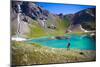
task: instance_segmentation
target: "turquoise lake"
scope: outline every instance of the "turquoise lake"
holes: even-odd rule
[[[70,48],[73,49],[86,50],[96,50],[96,44],[95,40],[88,36],[81,36],[75,35],[71,35],[70,38],[70,40],[66,39],[49,39],[48,37],[33,39],[28,41],[28,43],[34,43],[42,45],[42,46],[46,46],[54,48],[67,48],[67,45],[70,41]]]

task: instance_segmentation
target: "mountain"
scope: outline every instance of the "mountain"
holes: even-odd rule
[[[93,8],[89,8],[84,10],[83,10],[76,13],[75,14],[72,20],[73,20],[73,25],[80,24],[81,24],[84,29],[89,30],[95,30],[96,25],[95,27],[96,22],[95,24],[96,20],[96,14],[95,10],[97,9]]]
[[[60,34],[65,33],[66,29],[69,25],[68,19],[63,18],[59,18],[61,17],[55,14],[53,14],[46,10],[36,4],[37,3],[24,1],[23,2],[19,1],[12,1],[11,10],[11,27],[12,35],[18,35],[22,36],[25,35],[32,37],[36,37],[46,35],[50,35],[48,34],[52,35],[56,35],[57,33]]]
[[[38,37],[48,35],[62,35],[66,33],[71,31],[74,32],[84,32],[84,30],[88,30],[90,31],[95,30],[95,22],[96,17],[95,10],[97,9],[93,8],[90,8],[82,10],[74,14],[69,14],[63,15],[63,13],[57,14],[53,14],[49,12],[50,11],[44,9],[44,8],[37,5],[36,3],[32,2],[22,1],[24,2],[20,1],[12,1],[11,4],[12,2],[11,9],[11,26],[12,36],[19,35],[17,36],[32,37]]]

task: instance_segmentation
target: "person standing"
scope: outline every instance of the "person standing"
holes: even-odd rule
[[[69,41],[67,45],[67,50],[70,50],[70,45],[71,45]]]
[[[70,46],[71,46],[70,42],[70,38],[66,39],[68,40],[67,49],[68,50],[70,50]]]

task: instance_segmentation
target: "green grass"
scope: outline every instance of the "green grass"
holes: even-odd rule
[[[56,27],[56,29],[52,29],[46,28],[46,29],[40,26],[37,21],[33,21],[33,22],[34,23],[30,24],[29,28],[30,26],[30,32],[31,33],[27,34],[27,38],[37,38],[45,36],[63,36],[67,34],[67,35],[74,34],[79,35],[83,35],[84,34],[88,35],[91,33],[81,32],[83,31],[76,32],[72,32],[66,33],[66,31],[70,25],[70,22],[66,19],[61,19],[57,17],[56,18],[55,20],[57,21],[55,21],[57,29]],[[51,20],[52,21],[48,20],[47,21],[47,26],[53,23],[50,23],[53,21]]]
[[[56,27],[56,29],[52,29],[46,28],[46,29],[40,26],[37,22],[38,21],[35,22],[34,20],[32,24],[30,24],[30,25],[29,28],[30,26],[30,31],[27,35],[28,38],[37,38],[43,36],[53,36],[57,35],[55,36],[60,35],[64,35],[65,33],[65,32],[69,26],[69,21],[68,21],[64,19],[56,18],[55,20],[57,21],[55,21],[57,29]],[[53,21],[51,20],[52,21],[48,20],[47,23],[48,23],[47,26],[53,23],[50,23]]]
[[[24,42],[14,42],[13,40],[12,45],[12,64],[15,65],[25,65],[38,64],[42,64],[57,63],[65,63],[74,62],[89,61],[94,61],[95,59],[95,51],[88,51],[74,50],[60,49],[55,48],[51,48],[43,46],[41,46],[37,44],[27,44]],[[81,55],[80,53],[81,52],[85,55]]]
[[[40,25],[35,22],[34,22],[29,26],[30,28],[30,32],[31,33],[27,34],[28,38],[34,38],[47,35],[45,32],[45,31]]]

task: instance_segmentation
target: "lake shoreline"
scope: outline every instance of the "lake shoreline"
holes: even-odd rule
[[[62,63],[77,62],[82,62],[91,61],[95,61],[96,55],[95,57],[96,51],[94,50],[70,50],[62,49],[56,48],[58,49],[54,48],[51,48],[40,46],[36,44],[27,44],[23,42],[13,42],[12,45],[12,60],[13,58],[12,63],[14,65],[26,65],[43,64],[58,63]]]

